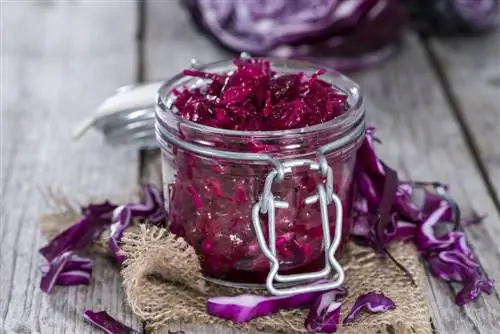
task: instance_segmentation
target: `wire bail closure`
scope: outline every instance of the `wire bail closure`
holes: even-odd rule
[[[343,269],[335,257],[335,253],[339,246],[342,234],[342,204],[340,199],[333,191],[333,170],[328,164],[323,154],[318,153],[319,163],[309,159],[290,160],[282,163],[268,174],[266,178],[263,191],[259,201],[252,208],[252,221],[260,249],[270,262],[270,270],[266,280],[266,288],[272,294],[278,296],[308,292],[315,292],[337,288],[343,283],[345,276]],[[319,201],[325,254],[325,267],[321,270],[316,272],[290,275],[279,275],[279,260],[276,255],[275,209],[287,209],[290,205],[286,202],[276,200],[271,190],[273,183],[282,181],[287,174],[292,174],[293,168],[308,166],[311,172],[317,172],[326,178],[326,184],[318,183],[316,194],[305,198],[305,205],[312,205]],[[296,283],[325,278],[331,273],[332,269],[337,273],[336,280],[320,284],[296,286],[281,289],[275,288],[275,282],[290,283]],[[333,203],[336,211],[335,230],[333,241],[331,241],[330,230],[330,224],[328,216],[328,205]],[[261,227],[260,214],[267,214],[268,218],[269,244],[267,244]]]

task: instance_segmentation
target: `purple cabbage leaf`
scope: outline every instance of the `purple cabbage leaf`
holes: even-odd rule
[[[108,334],[141,334],[141,333],[119,322],[113,318],[105,311],[95,312],[88,310],[84,312],[84,318],[95,326],[103,331]]]
[[[116,206],[108,202],[90,205],[82,209],[83,218],[73,225],[53,238],[47,245],[40,249],[40,254],[47,260],[47,265],[42,267],[42,276],[40,287],[45,293],[50,293],[55,285],[73,285],[86,284],[90,283],[90,277],[92,262],[91,260],[76,256],[76,252],[83,251],[95,241],[110,224],[112,213]]]
[[[40,287],[45,293],[50,293],[55,285],[61,285],[67,286],[74,285],[86,285],[90,283],[92,268],[92,260],[78,256],[77,253],[86,251],[91,244],[107,229],[111,230],[109,245],[112,254],[119,263],[123,262],[124,258],[119,249],[119,241],[124,231],[134,219],[142,219],[154,224],[165,223],[166,213],[163,206],[163,197],[160,189],[153,185],[145,185],[143,189],[143,195],[140,203],[131,203],[118,206],[107,201],[102,203],[90,205],[82,208],[82,218],[65,230],[57,235],[38,251],[48,263],[42,267],[42,276]]]
[[[153,224],[161,224],[165,223],[166,217],[166,212],[163,205],[163,196],[160,188],[152,185],[147,185],[143,187],[143,192],[142,201],[139,203],[131,203],[119,206],[114,210],[113,214],[112,223],[110,227],[110,234],[109,247],[114,258],[121,264],[125,259],[120,250],[119,242],[126,228],[131,224],[134,219],[141,219]]]
[[[371,313],[380,313],[395,309],[397,307],[392,300],[381,293],[369,292],[358,297],[353,306],[344,320],[343,323],[345,325],[353,321],[364,311]]]
[[[449,193],[449,187],[436,183],[412,182],[399,182],[386,223],[380,229],[381,203],[386,193],[383,186],[387,183],[386,165],[377,158],[374,147],[375,140],[374,129],[370,128],[367,132],[365,141],[358,153],[356,170],[358,183],[358,194],[354,203],[352,237],[354,241],[362,245],[370,247],[377,251],[387,248],[391,241],[402,241],[413,242],[432,273],[436,277],[449,282],[458,282],[463,284],[463,288],[456,297],[457,303],[462,304],[469,302],[477,298],[480,292],[490,293],[491,280],[482,279],[477,260],[467,243],[465,232],[460,230],[464,226],[479,222],[485,218],[476,214],[465,220],[460,218],[459,209]],[[414,193],[418,190],[423,190],[424,196],[422,203],[419,207],[414,200]],[[437,232],[450,223],[455,225],[454,229],[445,233]],[[400,268],[405,269],[401,265],[395,262]],[[390,252],[385,253],[390,256]]]
[[[281,296],[263,296],[246,294],[229,297],[213,297],[208,299],[207,304],[207,310],[208,314],[224,319],[231,320],[236,323],[243,323],[258,317],[267,316],[284,309],[293,309],[310,305],[320,293],[316,292],[310,293],[302,293],[293,295]],[[323,280],[315,282],[317,283],[322,282]]]
[[[325,292],[318,296],[317,296],[309,310],[309,312],[305,321],[305,326],[308,331],[318,333],[323,332],[328,333],[332,333],[336,331],[339,323],[341,307],[342,305],[341,300],[347,296],[347,291],[343,288],[338,288],[333,290]]]

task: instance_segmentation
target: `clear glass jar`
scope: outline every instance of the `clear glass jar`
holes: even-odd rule
[[[333,173],[333,192],[341,201],[341,238],[336,252],[337,257],[349,238],[353,197],[353,180],[356,152],[364,137],[364,104],[358,85],[337,72],[330,71],[321,78],[346,94],[349,107],[344,114],[328,122],[305,128],[280,131],[256,132],[227,130],[200,125],[181,118],[171,107],[174,97],[171,93],[174,88],[204,86],[204,80],[179,74],[162,86],[157,97],[156,136],[162,150],[163,177],[166,208],[169,214],[169,227],[172,232],[183,237],[198,253],[203,273],[207,279],[225,284],[242,285],[265,283],[270,270],[270,263],[259,244],[252,214],[257,202],[263,204],[263,193],[267,177],[276,206],[274,221],[275,229],[269,229],[270,212],[259,212],[257,219],[267,244],[271,245],[269,237],[273,237],[280,275],[300,274],[320,270],[326,263],[320,200],[313,204],[306,204],[305,199],[316,194],[318,187],[328,181],[317,159],[319,148],[329,144],[331,149],[323,154]],[[279,74],[302,72],[311,75],[319,68],[311,64],[282,60],[271,59],[272,68]],[[233,69],[232,61],[223,61],[202,66],[200,70],[215,73],[227,72]],[[327,205],[327,212],[330,234],[335,234],[336,205]],[[284,174],[280,176],[279,169],[292,160],[298,163],[289,168],[283,168]],[[280,208],[276,201],[288,202],[288,208]]]

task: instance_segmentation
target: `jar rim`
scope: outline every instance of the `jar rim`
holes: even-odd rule
[[[354,81],[345,75],[333,69],[327,69],[325,74],[321,76],[323,80],[333,85],[347,95],[351,100],[348,108],[345,112],[329,121],[305,127],[284,130],[258,131],[233,130],[214,127],[201,124],[185,119],[168,107],[173,100],[172,90],[182,84],[183,79],[195,80],[201,82],[205,82],[210,79],[193,78],[186,75],[180,72],[162,84],[159,89],[156,96],[156,117],[161,117],[161,112],[169,113],[177,122],[190,129],[211,134],[245,137],[267,137],[269,138],[300,134],[301,135],[324,130],[332,127],[343,126],[347,123],[352,124],[360,120],[364,115],[364,100],[359,87]],[[271,65],[281,67],[281,69],[291,67],[294,71],[313,72],[323,67],[315,63],[272,57],[252,57],[252,59],[265,59],[271,62]],[[233,65],[232,60],[225,59],[196,66],[196,69],[202,71],[218,69],[227,71]]]

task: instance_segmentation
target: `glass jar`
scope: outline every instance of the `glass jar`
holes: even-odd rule
[[[320,77],[347,95],[348,110],[342,115],[328,122],[304,128],[280,131],[236,131],[205,126],[181,118],[172,107],[173,98],[172,89],[186,86],[192,88],[205,86],[206,82],[202,79],[189,77],[179,74],[167,82],[160,89],[157,98],[156,135],[162,151],[162,158],[164,190],[171,232],[183,237],[197,252],[204,275],[208,280],[232,286],[247,286],[251,284],[267,284],[275,278],[285,284],[317,278],[321,275],[303,275],[311,272],[342,271],[334,257],[339,255],[349,238],[353,197],[353,176],[357,150],[363,140],[365,128],[363,99],[356,84],[337,72],[329,71]],[[271,59],[272,66],[278,75],[302,72],[312,75],[319,67],[308,63]],[[231,71],[234,65],[229,61],[221,61],[197,68],[206,72],[219,73]]]

